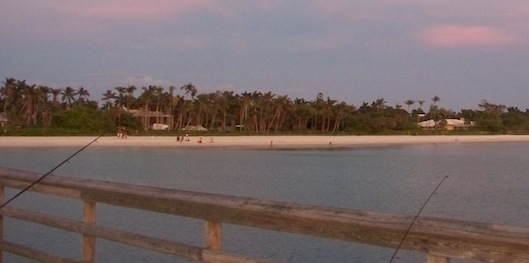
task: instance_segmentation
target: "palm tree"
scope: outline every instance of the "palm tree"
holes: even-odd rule
[[[274,131],[276,132],[278,131],[280,127],[282,127],[285,121],[287,114],[290,110],[292,103],[292,101],[287,97],[289,96],[278,96],[274,101],[275,108],[273,117],[272,118],[269,129],[270,127],[271,129],[273,125],[274,127]]]
[[[42,124],[46,127],[50,127],[51,125],[53,114],[53,104],[49,101],[49,97],[48,97],[52,90],[52,88],[43,85],[39,85],[38,88],[37,105],[36,103],[37,109],[37,113],[40,113],[42,116]]]
[[[310,119],[314,117],[316,115],[316,111],[312,106],[310,102],[305,101],[305,99],[296,98],[294,101],[293,106],[294,117],[296,120],[296,124],[295,122],[294,128],[301,130],[304,130],[308,128],[308,126]]]
[[[251,101],[251,94],[247,92],[245,92],[241,94],[239,101],[240,106],[239,111],[239,127],[241,131],[243,130],[246,120],[249,114],[249,109]]]
[[[385,108],[386,108],[386,103],[387,103],[384,98],[378,98],[371,104],[372,108],[376,110],[377,111],[381,110]]]
[[[168,106],[168,112],[169,114],[173,114],[173,110],[177,103],[176,97],[174,95],[174,90],[177,89],[173,86],[171,86],[170,85],[169,90],[168,97],[169,95]]]
[[[231,116],[231,123],[235,126],[237,122],[237,117],[239,113],[240,115],[241,109],[237,107],[241,107],[240,100],[240,96],[235,96],[233,91],[222,91],[224,92],[216,91],[216,101],[215,103],[218,108],[218,112],[222,113],[221,126],[221,130],[225,131],[227,128],[227,124],[229,116]],[[215,122],[217,111],[214,111],[212,119],[212,128]],[[244,129],[242,125],[244,122],[241,123],[239,119],[239,124],[241,124],[240,130]],[[237,114],[237,109],[239,110]]]
[[[423,108],[422,108],[425,102],[425,100],[417,100],[417,101],[419,104],[419,108],[417,110],[417,122],[420,122],[420,119],[423,115],[424,117],[425,112],[424,112]]]
[[[52,101],[53,103],[57,103],[57,104],[59,103],[59,99],[58,99],[60,94],[62,93],[62,89],[58,88],[51,88],[50,92],[52,95]]]
[[[335,111],[335,119],[334,126],[332,132],[336,132],[341,127],[345,126],[345,120],[348,115],[355,111],[355,110],[354,106],[351,106],[345,103],[346,102],[342,102],[332,109]]]
[[[439,96],[438,97],[437,95],[433,97],[432,100],[434,105],[437,105],[435,104],[441,100]]]
[[[87,102],[90,95],[88,91],[83,87],[82,86],[77,90],[76,94],[78,97],[78,103],[79,101],[82,105],[83,104]]]
[[[209,120],[205,122],[207,128],[212,130],[216,122],[217,117],[221,107],[222,98],[222,94],[219,90],[214,93],[210,93],[210,99]]]
[[[198,92],[196,87],[191,83],[189,83],[185,85],[181,87],[180,86],[180,91],[181,90],[185,91],[185,95],[190,95],[193,101],[197,93]]]
[[[258,115],[259,131],[269,131],[270,125],[271,127],[272,109],[273,101],[275,98],[276,94],[275,94],[270,91],[261,96],[258,101],[259,107],[260,105],[260,110]]]
[[[149,124],[150,120],[149,116],[151,111],[151,105],[152,101],[156,98],[156,87],[154,86],[148,86],[147,88],[142,86],[143,92],[139,97],[138,100],[141,102],[142,106],[142,123],[144,128],[145,128],[149,127],[150,123]]]
[[[116,104],[122,109],[125,104],[125,95],[127,92],[127,88],[125,87],[119,86],[114,88],[117,92],[117,99]]]
[[[131,85],[132,86],[128,86],[126,89],[127,94],[125,100],[125,105],[127,109],[130,109],[135,100],[134,93],[137,89],[135,86]]]
[[[157,123],[161,123],[161,121],[160,116],[164,90],[164,88],[160,86],[153,86],[153,93],[155,104],[156,122]]]
[[[1,94],[4,100],[3,111],[3,112],[8,113],[9,108],[13,105],[15,98],[16,79],[12,78],[6,78],[6,80],[2,82],[4,85],[0,90],[0,96]]]
[[[105,101],[104,107],[108,110],[110,110],[110,109],[113,104],[113,100],[117,99],[118,98],[115,93],[111,90],[107,90],[104,94],[103,92],[103,96],[102,100]]]
[[[407,105],[408,109],[407,111],[411,114],[411,113],[410,109],[413,104],[415,103],[415,100],[409,99],[403,102]]]
[[[61,101],[66,104],[68,110],[70,108],[71,104],[75,101],[75,97],[76,93],[74,89],[68,86],[63,90],[62,91],[62,96]]]
[[[180,127],[184,127],[188,125],[193,121],[194,113],[194,107],[195,109],[193,102],[197,93],[197,89],[192,83],[188,83],[188,84],[181,86],[180,89],[181,90],[185,92],[184,99],[181,105],[179,110],[180,110],[177,121],[177,125]],[[190,101],[185,99],[188,95],[191,99]]]
[[[325,111],[326,104],[323,93],[319,92],[316,97],[316,98],[311,104],[311,105],[314,110],[315,114],[311,122],[311,127],[314,131],[318,125],[320,127],[322,131],[325,123],[324,111]]]
[[[206,94],[198,94],[196,97],[197,111],[195,115],[195,125],[201,125],[206,126],[209,121],[209,117],[210,111],[212,107],[213,97],[214,94],[208,93],[204,93]]]
[[[175,125],[175,129],[180,129],[184,127],[185,117],[186,112],[185,112],[187,101],[186,101],[184,96],[178,95],[176,96],[175,113],[176,115],[177,113],[177,117]]]
[[[432,111],[433,119],[436,121],[438,121],[438,116],[437,112],[438,112],[437,102],[439,102],[441,100],[437,95],[432,98],[433,104],[431,107],[430,111]],[[437,128],[437,125],[436,126]]]
[[[334,100],[333,100],[328,97],[327,96],[327,100],[324,106],[325,106],[323,110],[322,126],[321,129],[322,132],[328,132],[330,129],[332,118],[334,115],[333,109],[335,104],[338,101]]]
[[[36,125],[35,103],[37,92],[35,85],[26,85],[25,82],[21,82],[22,87],[21,85],[23,100],[23,104],[20,111],[22,114],[23,118],[25,121],[25,125]]]

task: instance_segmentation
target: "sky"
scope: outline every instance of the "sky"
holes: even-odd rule
[[[491,103],[518,107],[523,110],[529,107],[529,0],[500,1],[494,0],[389,0],[383,1],[361,0],[254,0],[250,1],[232,0],[89,0],[4,0],[0,12],[0,79],[11,77],[33,84],[43,84],[58,88],[82,86],[89,91],[93,100],[99,100],[104,92],[115,87],[133,85],[139,87],[155,85],[180,87],[192,82],[200,93],[228,90],[238,93],[258,91],[311,100],[320,92],[326,97],[357,105],[384,97],[389,106],[404,105],[405,100],[426,100],[425,106],[431,104],[434,96],[440,97],[439,106],[455,110],[474,108],[484,99]]]

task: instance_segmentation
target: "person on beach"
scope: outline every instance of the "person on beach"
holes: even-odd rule
[[[118,126],[117,131],[117,138],[120,139],[126,139],[127,137],[126,127],[122,126]]]
[[[185,137],[187,142],[191,141],[190,140],[188,132],[187,134],[186,132]]]
[[[127,133],[127,128],[124,126],[122,126],[122,139],[127,139],[128,134]]]

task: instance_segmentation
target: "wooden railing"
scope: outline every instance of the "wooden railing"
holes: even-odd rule
[[[83,255],[81,260],[71,260],[26,246],[0,239],[0,251],[6,252],[44,262],[96,262],[95,239],[100,238],[204,262],[263,262],[246,256],[231,254],[223,251],[223,240],[222,236],[223,224],[232,224],[347,241],[391,248],[396,248],[401,240],[414,216],[387,214],[262,200],[230,196],[183,191],[52,175],[30,189],[35,192],[82,200],[84,204],[84,213],[82,221],[77,221],[7,206],[0,211],[0,235],[3,234],[3,218],[9,217],[83,234]],[[450,258],[472,259],[487,262],[529,262],[529,229],[524,228],[438,218],[420,217],[413,226],[402,245],[402,249],[426,253],[428,263],[442,263],[449,262]],[[198,247],[102,226],[96,223],[96,206],[101,203],[205,220],[205,247]],[[0,168],[0,199],[3,199],[4,187],[22,189],[38,178],[38,174],[16,170]]]

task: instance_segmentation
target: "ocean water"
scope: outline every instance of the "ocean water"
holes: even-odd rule
[[[55,174],[169,188],[258,198],[391,213],[416,214],[426,199],[445,176],[449,176],[420,215],[529,227],[529,202],[526,196],[529,180],[527,175],[529,143],[492,143],[462,144],[431,144],[383,147],[313,150],[192,149],[152,148],[89,148],[58,169]],[[224,249],[239,254],[282,262],[388,262],[394,250],[371,246],[227,225],[224,234]],[[172,240],[203,246],[203,221],[99,205],[97,221],[102,225],[152,234]],[[6,239],[75,258],[80,256],[81,241],[78,235],[7,219],[5,233]],[[47,172],[77,150],[76,148],[0,148],[0,166],[42,173]],[[98,262],[190,262],[178,258],[98,239]],[[76,219],[81,217],[82,208],[79,202],[29,193],[16,200],[14,206],[26,207]],[[400,251],[396,262],[426,262],[424,254]],[[6,262],[32,262],[15,256],[5,255]]]

